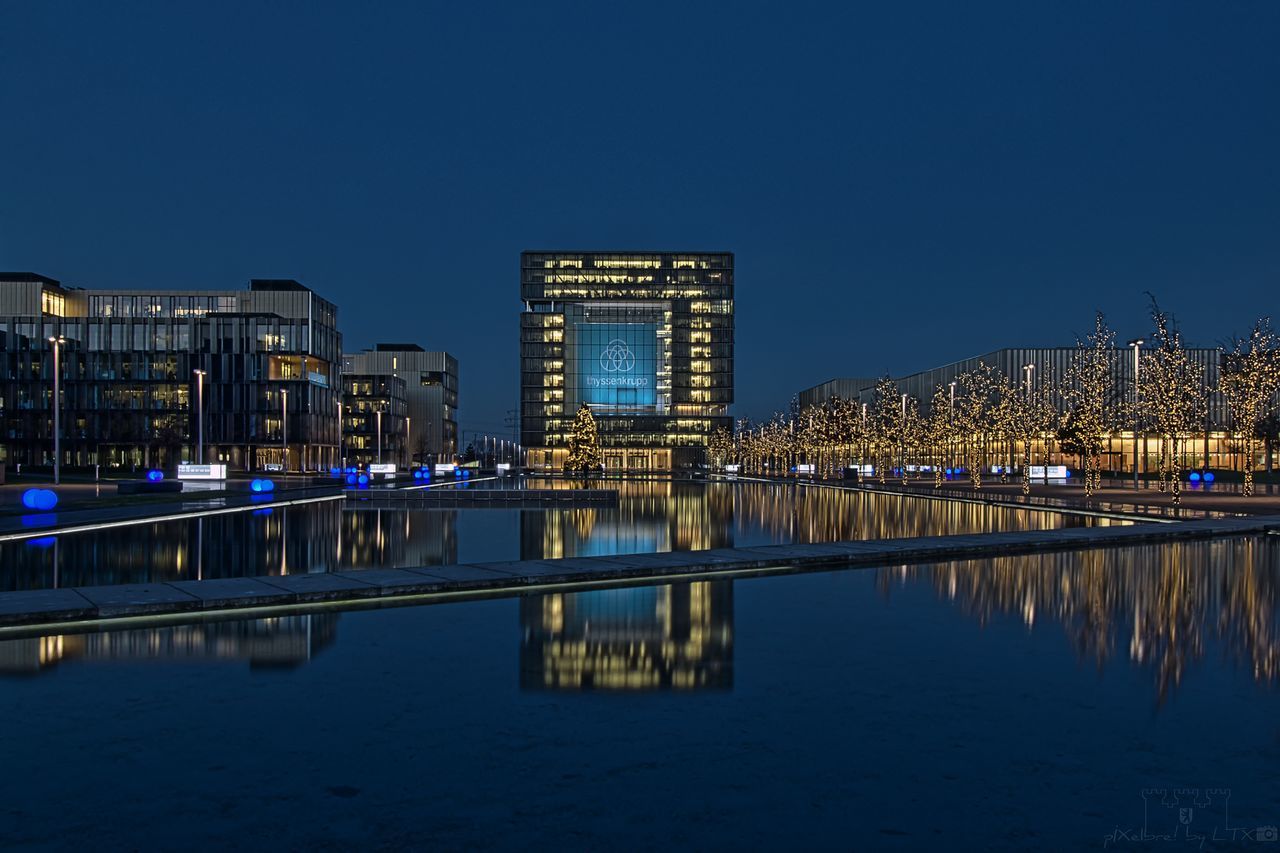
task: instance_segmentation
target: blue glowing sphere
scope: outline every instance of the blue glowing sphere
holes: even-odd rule
[[[422,471],[419,469],[415,469],[412,473],[413,479],[420,480],[422,477]]]
[[[25,491],[22,497],[23,506],[28,509],[43,511],[52,510],[57,504],[58,500],[57,496],[52,490],[32,488]]]
[[[357,481],[357,476],[353,473],[348,473],[345,478],[347,485],[355,485]]]
[[[1194,471],[1189,474],[1189,478],[1190,482],[1199,482],[1201,478],[1199,473]]]
[[[360,474],[357,478],[357,482],[359,486],[363,487],[367,487],[369,483],[369,476],[366,474]]]
[[[339,477],[342,473],[340,469],[336,467],[333,467],[329,469],[330,476]]]
[[[162,471],[158,469],[152,469],[147,472],[146,477],[151,482],[159,482],[165,477]]]
[[[954,473],[954,469],[949,467],[945,469],[945,474],[948,476],[952,476]]]
[[[251,492],[258,493],[263,491],[262,485],[263,481],[260,479],[255,479],[251,481],[250,486]]]
[[[1203,476],[1204,482],[1208,483],[1212,483],[1215,479],[1215,475],[1211,472],[1206,472]]]

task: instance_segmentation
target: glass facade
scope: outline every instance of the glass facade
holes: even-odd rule
[[[288,470],[318,470],[337,463],[341,337],[336,327],[336,307],[295,281],[255,280],[243,291],[177,293],[170,291],[91,291],[63,288],[49,278],[0,273],[0,461],[40,466],[53,464],[54,357],[50,338],[63,337],[59,352],[62,462],[63,466],[167,467],[198,458],[200,395],[203,390],[205,460],[244,470],[261,470],[268,465],[286,465]]]
[[[579,405],[588,404],[598,421],[606,471],[673,470],[701,461],[712,430],[733,424],[727,410],[733,399],[733,255],[728,253],[524,252],[521,267],[521,441],[535,470],[557,470],[563,467],[570,424]]]

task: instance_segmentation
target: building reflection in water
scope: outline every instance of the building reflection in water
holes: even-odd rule
[[[499,559],[534,559],[759,545],[771,542],[805,542],[959,534],[1107,522],[1026,509],[777,484],[653,480],[608,480],[605,486],[620,491],[617,507],[540,510],[468,509],[393,510],[357,508],[335,501],[176,520],[0,544],[0,591],[8,590],[251,576],[366,568],[435,565]],[[473,541],[459,542],[460,514],[519,513],[519,542],[500,525],[464,525]],[[532,487],[577,485],[571,481],[540,481],[527,481]],[[477,533],[477,528],[504,531],[500,541]]]
[[[543,559],[682,550],[699,550],[732,546],[734,542],[734,492],[732,486],[673,481],[624,481],[608,482],[605,487],[619,490],[618,507],[525,511],[521,513],[520,559]]]
[[[54,635],[32,638],[0,641],[0,675],[30,675],[50,671],[59,664],[70,661],[173,660],[192,661],[245,660],[254,668],[301,666],[336,640],[337,614],[322,613],[249,620],[199,623],[156,628],[134,629],[85,634]]]
[[[1066,552],[878,570],[877,584],[885,594],[905,583],[931,583],[940,596],[954,601],[984,625],[997,615],[1015,616],[1030,626],[1049,621],[1062,625],[1081,660],[1093,661],[1099,668],[1119,658],[1151,670],[1158,699],[1161,703],[1175,691],[1190,668],[1205,657],[1208,644],[1221,645],[1223,656],[1248,669],[1259,683],[1275,684],[1280,678],[1280,545],[1264,536],[1208,542],[1181,542],[1119,549]]]
[[[351,508],[341,513],[341,523],[334,562],[342,570],[382,567],[405,567],[454,564],[458,562],[457,510],[432,510],[412,511]]]
[[[662,586],[612,589],[528,597],[520,601],[521,626],[520,681],[523,690],[652,690],[729,689],[732,685],[733,638],[732,581],[704,581]],[[521,514],[521,559],[544,559],[731,547],[734,542],[734,489],[680,481],[644,480],[607,483],[620,491],[618,508],[526,511]]]
[[[733,679],[733,581],[704,581],[651,587],[611,589],[523,598],[519,604],[523,638],[520,653],[520,687],[526,690],[589,690],[622,691],[729,689]]]
[[[317,572],[363,568],[450,564],[458,561],[455,510],[438,510],[405,512],[348,510],[340,500],[285,508],[276,507],[0,544],[0,591]]]

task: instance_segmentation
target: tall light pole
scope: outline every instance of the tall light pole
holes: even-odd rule
[[[287,435],[287,408],[288,390],[282,388],[282,472],[287,474],[287,452],[288,448]]]
[[[377,451],[377,462],[381,465],[382,459],[382,410],[380,407],[376,412],[376,429]]]
[[[955,471],[956,467],[954,456],[956,455],[955,445],[954,422],[954,410],[956,382],[952,380],[949,384],[950,397],[949,402],[948,431],[948,462],[952,465],[954,473],[953,476],[958,476],[958,471]]]
[[[60,347],[67,341],[63,335],[47,338],[52,345],[54,358],[54,394],[53,398],[54,418],[54,450],[53,481],[56,486],[60,484],[60,364]]]
[[[1134,431],[1133,440],[1134,452],[1133,477],[1135,490],[1139,489],[1139,455],[1138,438],[1140,422],[1139,403],[1139,381],[1140,347],[1145,341],[1141,339],[1136,339],[1127,343],[1133,348],[1134,358],[1134,388],[1133,395],[1134,417]]]
[[[206,371],[202,369],[196,369],[192,371],[196,377],[197,385],[198,415],[197,414],[198,426],[198,446],[197,460],[198,464],[204,464],[203,419],[203,387]]]
[[[345,457],[343,453],[343,447],[344,443],[343,434],[343,404],[340,398],[337,400],[338,422],[338,444],[339,466],[345,469]]]
[[[403,464],[407,467],[412,467],[411,422],[411,417],[406,415],[405,420],[405,429],[404,452],[401,457],[405,460]]]
[[[905,486],[907,478],[907,471],[905,460],[907,433],[907,404],[908,394],[902,392],[901,397],[900,451],[900,457],[901,475]]]
[[[1025,398],[1028,409],[1028,421],[1029,423],[1032,401],[1032,378],[1035,367],[1034,363],[1028,363],[1022,367],[1025,378]],[[1028,469],[1023,472],[1024,488],[1024,494],[1029,493],[1029,487],[1030,477],[1029,468],[1032,456],[1030,445],[1031,438],[1029,428],[1023,439],[1028,446],[1024,448],[1025,465]],[[1046,471],[1046,483],[1047,481],[1047,469]]]

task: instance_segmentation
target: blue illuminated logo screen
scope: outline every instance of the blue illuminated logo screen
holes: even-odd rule
[[[576,332],[576,357],[579,386],[583,401],[591,405],[626,407],[656,406],[656,379],[659,349],[656,323],[579,323]]]

